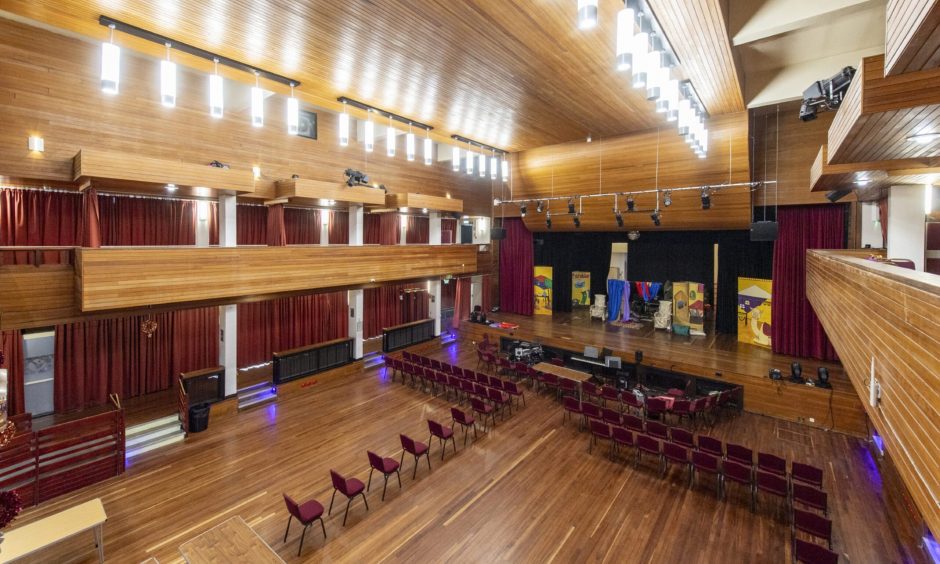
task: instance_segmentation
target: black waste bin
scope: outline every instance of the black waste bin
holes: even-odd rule
[[[189,433],[196,433],[201,432],[207,429],[209,420],[210,407],[210,403],[204,403],[200,404],[194,405],[189,408]]]

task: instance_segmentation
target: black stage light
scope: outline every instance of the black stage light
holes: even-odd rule
[[[547,216],[546,219],[546,228],[550,230],[552,226],[552,221],[550,216]]]
[[[660,226],[661,223],[660,218],[660,213],[657,209],[650,216],[655,226]]]
[[[630,196],[627,200],[627,208],[629,212],[631,212],[635,211],[635,200],[631,197]]]
[[[581,223],[580,216],[576,213],[573,217],[573,221],[576,228],[580,228]]]
[[[769,371],[769,378],[773,380],[781,380],[782,378],[782,374],[780,370],[781,369],[774,368]]]
[[[710,209],[711,203],[710,195],[707,189],[703,189],[702,192],[701,197],[702,209],[705,210]]]
[[[568,213],[570,214],[574,214],[576,210],[575,211],[575,206],[573,200],[569,198],[568,203]]]
[[[624,225],[622,214],[619,210],[615,210],[614,212],[618,227],[623,227]]]
[[[664,206],[668,207],[672,205],[671,192],[667,190],[664,194]]]
[[[818,367],[817,373],[818,377],[817,376],[816,386],[820,388],[831,388],[831,385],[829,383],[829,375],[827,367]]]
[[[791,373],[790,380],[795,383],[804,383],[804,379],[802,376],[802,368],[800,362],[792,362],[791,365]]]
[[[536,208],[538,213],[542,213],[543,211],[543,202],[541,201],[537,201],[537,208]]]
[[[522,204],[520,207],[520,213],[521,217],[525,217],[527,212],[527,208],[526,204]]]

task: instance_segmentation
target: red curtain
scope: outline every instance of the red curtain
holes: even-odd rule
[[[844,205],[826,205],[822,206],[795,206],[781,207],[778,212],[779,234],[774,246],[773,266],[772,333],[772,348],[774,353],[836,361],[837,356],[806,296],[805,288],[806,272],[806,250],[811,249],[845,249]]]
[[[158,246],[195,245],[196,211],[196,202],[191,200],[179,200],[107,195],[99,198],[101,244],[107,246]]]
[[[267,210],[265,206],[251,205],[238,205],[236,213],[236,239],[237,245],[266,245],[267,241]]]
[[[0,362],[0,367],[8,370],[8,388],[7,392],[8,402],[8,415],[18,415],[25,412],[24,386],[24,362],[21,332],[17,330],[0,332],[0,351],[3,362]]]
[[[268,246],[285,246],[287,242],[284,213],[284,204],[271,205],[267,207],[267,227],[266,231],[267,235],[266,240]]]
[[[315,245],[320,243],[321,221],[322,213],[318,210],[309,209],[303,208],[284,208],[284,223],[286,234],[286,242],[290,245]]]
[[[363,298],[363,326],[364,338],[370,338],[380,336],[383,329],[427,318],[429,310],[429,297],[425,287],[419,287],[412,284],[394,284],[373,288],[365,288]]]
[[[329,223],[328,227],[329,233],[329,244],[349,244],[349,219],[348,212],[338,211],[329,211]]]
[[[888,219],[888,198],[886,197],[878,201],[879,220],[883,241],[882,247],[886,249],[887,247]]]
[[[237,362],[239,367],[251,366],[271,361],[273,353],[289,349],[346,337],[348,333],[347,292],[336,292],[293,297],[261,302],[238,304],[238,355]]]
[[[203,308],[157,314],[149,317],[157,323],[157,328],[150,338],[141,331],[141,323],[147,316],[137,316],[84,322],[57,326],[56,333],[54,406],[58,413],[107,403],[110,392],[126,398],[173,388],[180,373],[218,365],[218,308]]]
[[[393,245],[399,244],[400,240],[400,215],[396,213],[381,213],[377,214],[364,214],[364,244]]]
[[[82,196],[78,194],[38,190],[2,188],[0,192],[0,246],[79,246],[82,240]],[[4,253],[3,262],[7,264],[29,264],[32,260],[30,253],[22,252]],[[44,253],[43,262],[56,265],[60,259],[60,253]]]
[[[491,309],[491,293],[492,275],[482,275],[482,308],[484,312],[489,312]]]
[[[429,218],[417,216],[408,216],[407,221],[406,244],[429,244],[429,235],[430,229]]]
[[[458,278],[456,284],[455,297],[454,314],[452,320],[452,328],[458,329],[462,320],[469,319],[470,314],[471,288],[471,280],[468,278]]]
[[[506,218],[503,222],[506,232],[506,238],[500,242],[499,253],[499,278],[500,306],[502,311],[525,315],[532,315],[534,298],[533,292],[534,254],[532,233],[527,229],[520,218]]]
[[[92,248],[97,248],[101,246],[100,222],[100,216],[97,191],[92,187],[87,189],[83,193],[83,213],[82,246]]]
[[[457,218],[441,218],[441,240],[442,244],[452,244],[456,243],[457,237],[456,235],[458,226]],[[450,236],[445,235],[446,232],[450,232]]]
[[[452,280],[446,283],[442,281],[441,290],[441,310],[451,309],[455,307],[456,291],[456,280]]]

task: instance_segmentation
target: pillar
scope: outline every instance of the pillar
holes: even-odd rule
[[[195,245],[198,247],[208,247],[210,243],[209,223],[209,202],[200,200],[196,202],[196,212],[197,218],[195,229]]]
[[[429,245],[441,245],[441,216],[439,212],[431,212],[429,215]]]
[[[477,305],[482,307],[483,301],[482,297],[483,289],[483,284],[482,275],[475,275],[471,277],[470,306],[471,313]]]
[[[331,210],[321,210],[319,215],[320,219],[320,245],[323,246],[329,245],[329,223],[328,216],[331,212]]]
[[[349,242],[349,246],[362,246],[364,239],[364,209],[362,205],[350,204],[348,212]]]
[[[442,332],[441,321],[441,291],[442,283],[440,279],[428,281],[429,305],[429,315],[434,321],[434,336],[440,336]]]
[[[237,375],[237,308],[235,304],[219,306],[219,365],[225,367],[225,396],[233,396],[238,391]],[[219,247],[233,247],[237,245],[236,236],[236,197],[232,195],[220,195],[218,206],[219,240]]]
[[[348,290],[348,306],[349,310],[348,331],[348,336],[353,339],[353,359],[359,359],[363,357],[363,345],[364,293],[362,289]],[[364,209],[362,205],[351,204],[348,209],[349,241],[349,246],[362,246],[364,238]]]
[[[408,216],[406,214],[400,214],[400,230],[399,245],[407,245]]]

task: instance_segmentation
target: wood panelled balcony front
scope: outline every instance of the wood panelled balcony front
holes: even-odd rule
[[[420,245],[369,246],[210,247],[143,247],[77,248],[68,252],[57,249],[54,264],[45,264],[41,258],[49,253],[5,249],[4,253],[24,260],[9,261],[0,267],[0,329],[10,329],[46,326],[91,316],[112,316],[118,312],[212,305],[274,298],[287,295],[348,288],[356,288],[396,281],[422,280],[476,272],[478,249],[475,245],[430,246]]]

